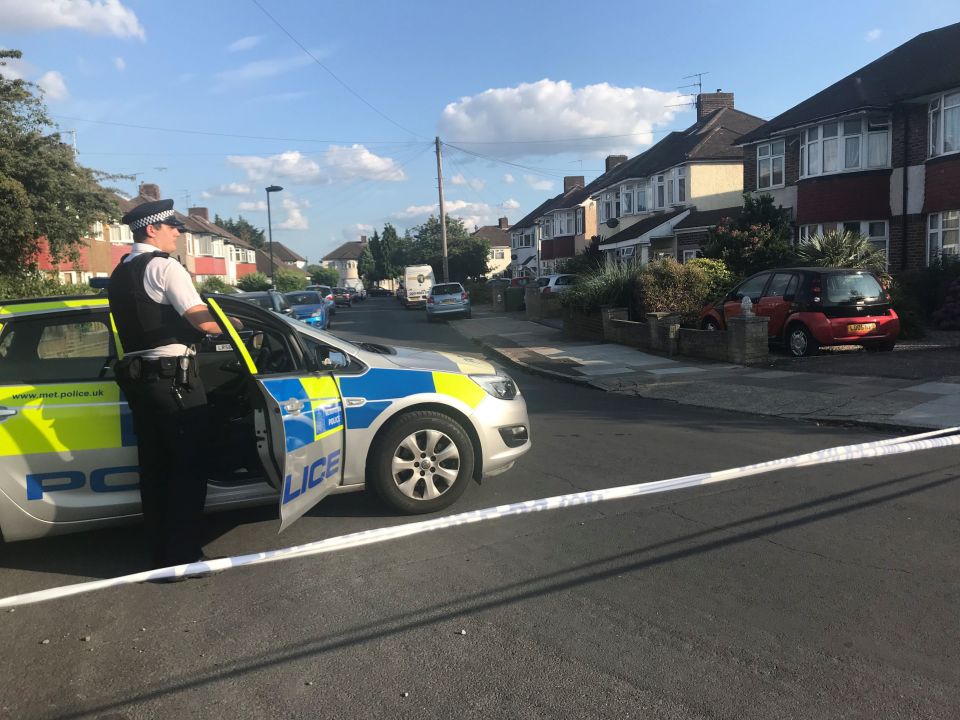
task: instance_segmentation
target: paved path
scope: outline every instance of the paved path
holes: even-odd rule
[[[947,363],[928,362],[922,377],[901,378],[829,373],[829,358],[818,358],[817,372],[750,367],[683,358],[673,358],[647,353],[617,344],[577,342],[566,339],[555,321],[548,324],[527,321],[517,314],[494,313],[483,307],[474,309],[474,319],[450,322],[457,331],[511,362],[528,369],[565,380],[590,385],[602,390],[747,413],[828,422],[904,428],[939,428],[960,426],[960,376],[937,374],[938,364],[946,370]],[[949,352],[951,357],[960,350],[924,350],[917,344],[911,353]],[[874,362],[882,362],[894,356],[882,354]],[[850,359],[844,358],[846,373],[850,371]]]

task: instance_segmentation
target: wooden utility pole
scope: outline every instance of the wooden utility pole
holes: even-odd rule
[[[445,212],[443,188],[441,145],[439,136],[436,136],[435,141],[437,163],[440,219],[442,250],[443,272],[443,280],[446,284],[449,280],[448,254],[447,245],[447,232],[445,220]]]

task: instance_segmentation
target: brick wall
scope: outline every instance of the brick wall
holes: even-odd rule
[[[757,145],[749,145],[743,148],[744,152],[743,161],[743,187],[744,191],[752,191],[756,189],[756,183],[757,167],[756,163],[757,153]]]
[[[796,220],[799,225],[854,220],[888,219],[891,215],[890,200],[890,169],[855,173],[848,173],[805,180],[798,185],[798,196]]]
[[[944,157],[931,159],[926,163],[924,204],[923,213],[929,213],[960,209],[960,156],[953,155]]]
[[[905,165],[919,165],[925,161],[927,154],[927,109],[925,105],[901,105],[894,109],[892,121],[892,167],[901,167]]]
[[[585,314],[568,310],[564,311],[563,326],[564,334],[574,339],[603,342],[603,326],[601,313]]]
[[[709,230],[697,230],[690,232],[680,232],[676,233],[678,257],[677,260],[682,260],[684,250],[696,249],[700,249],[706,244],[709,239]]]
[[[903,230],[904,216],[894,216],[890,222],[890,239],[888,261],[888,268],[892,274],[906,270],[921,268],[926,266],[926,216],[918,214],[906,215],[906,239]]]
[[[799,156],[800,140],[799,135],[785,137],[784,166],[784,175],[785,185],[795,185],[799,179]],[[757,144],[744,147],[743,172],[743,185],[744,191],[757,191]]]

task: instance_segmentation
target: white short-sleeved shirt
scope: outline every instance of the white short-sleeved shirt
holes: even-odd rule
[[[158,303],[172,306],[181,317],[187,309],[204,304],[194,286],[188,271],[173,257],[155,258],[148,263],[144,275],[144,290],[149,298]],[[184,344],[170,344],[143,351],[128,353],[148,358],[183,356],[190,349]],[[131,252],[123,261],[128,262],[140,255],[157,251],[155,246],[145,243],[134,243]]]

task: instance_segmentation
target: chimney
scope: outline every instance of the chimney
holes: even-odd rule
[[[498,227],[503,230],[509,229],[510,225],[507,217],[500,217],[498,223]]]
[[[702,93],[698,95],[696,101],[697,117],[697,121],[701,120],[706,116],[718,109],[723,108],[734,108],[734,93],[723,93],[719,87],[715,93]]]
[[[361,245],[365,245],[367,242],[367,236],[363,235],[360,236],[360,241]]]
[[[584,176],[564,176],[564,194],[578,187],[584,187],[585,183],[584,180],[585,180]]]
[[[621,164],[627,161],[628,156],[624,155],[610,155],[606,157],[605,166],[605,171],[609,171]]]
[[[161,199],[159,185],[148,183],[141,183],[139,187],[139,195],[148,200],[156,201]]]
[[[207,207],[193,207],[188,209],[188,214],[191,216],[195,216],[200,218],[205,221],[209,222],[209,215]]]

